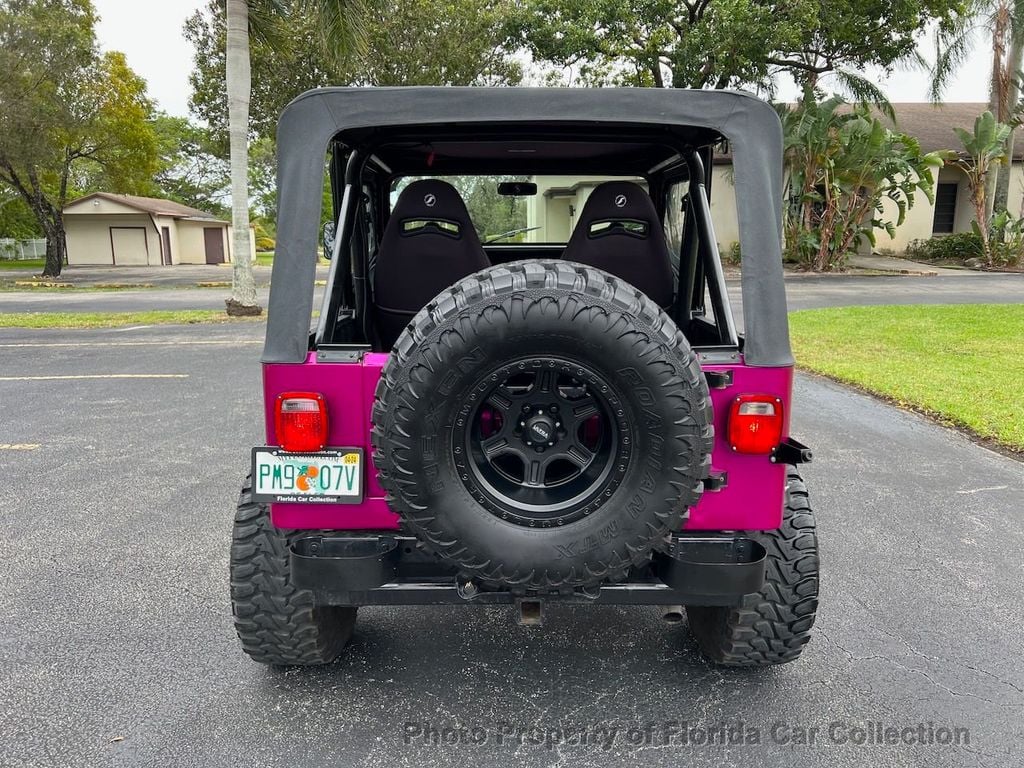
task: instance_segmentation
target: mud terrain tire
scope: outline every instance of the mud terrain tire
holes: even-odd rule
[[[334,661],[350,639],[356,619],[356,607],[317,606],[312,592],[295,588],[290,581],[289,546],[294,539],[316,532],[277,529],[271,524],[268,505],[252,503],[250,477],[242,490],[235,517],[230,558],[230,589],[235,627],[244,651],[255,661],[270,665],[292,666],[325,664]]]
[[[565,592],[623,578],[631,568],[648,562],[653,550],[661,550],[698,499],[708,470],[712,438],[710,395],[696,355],[672,320],[640,291],[602,271],[569,262],[523,261],[480,271],[438,295],[415,318],[399,338],[381,375],[373,410],[373,457],[391,506],[423,544],[480,586],[522,593]],[[505,481],[481,461],[470,434],[485,402],[511,401],[513,405],[501,418],[502,425],[524,412],[566,412],[579,410],[568,401],[573,392],[594,400],[592,407],[606,416],[608,462],[589,490],[553,506],[538,501],[535,513],[516,503],[518,498],[549,499],[566,486],[540,480],[524,468],[522,487],[504,492],[494,490]],[[526,443],[530,426],[507,439],[503,449],[518,452],[525,467],[550,444]],[[516,376],[534,376],[524,395],[512,395]],[[544,368],[553,371],[554,383],[543,384]],[[571,444],[577,431],[552,439]],[[539,434],[544,435],[559,424],[550,419]],[[491,386],[506,387],[496,401]],[[541,408],[527,402],[535,390]]]
[[[775,665],[797,660],[809,639],[818,606],[819,560],[814,516],[809,503],[807,489],[794,467],[788,467],[786,503],[782,525],[779,529],[749,534],[764,546],[768,555],[764,586],[759,592],[746,595],[736,607],[686,607],[691,632],[701,650],[709,659],[724,666],[754,667]]]

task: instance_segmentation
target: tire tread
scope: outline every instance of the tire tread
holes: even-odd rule
[[[230,560],[230,592],[236,630],[244,652],[259,663],[284,666],[326,665],[338,656],[351,637],[357,609],[353,607],[318,606],[312,592],[291,585],[289,547],[295,539],[316,532],[279,529],[271,524],[268,505],[253,503],[251,496],[251,479],[247,479],[240,496],[234,521]]]

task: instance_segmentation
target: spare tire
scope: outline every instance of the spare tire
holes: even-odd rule
[[[664,546],[698,499],[709,467],[712,436],[710,397],[697,357],[674,322],[639,290],[603,271],[568,262],[523,261],[480,271],[443,292],[418,313],[397,341],[377,387],[373,413],[373,458],[390,505],[425,546],[483,587],[508,589],[517,593],[562,592],[620,579]]]

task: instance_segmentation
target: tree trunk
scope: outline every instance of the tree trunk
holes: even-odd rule
[[[993,173],[997,179],[993,200],[993,210],[998,213],[1007,210],[1009,189],[1013,163],[1012,159],[1014,150],[1015,138],[1015,130],[1011,130],[1006,142],[1007,163],[998,166],[998,170]]]
[[[54,228],[47,226],[44,231],[46,239],[46,256],[44,269],[42,273],[44,277],[56,277],[61,274],[63,263],[63,250],[61,240]]]
[[[984,192],[983,207],[986,224],[992,218],[996,193],[996,188],[1000,173],[1000,166],[997,165],[991,168],[984,181]]]
[[[1012,123],[1013,114],[1016,109],[1020,96],[1020,84],[1017,74],[1024,64],[1024,30],[1015,30],[1012,36],[1010,49],[1007,61],[1005,65],[1008,76],[1008,84],[1006,102],[1008,114],[1003,121]],[[1011,130],[1006,142],[1007,163],[999,167],[996,173],[997,180],[993,196],[993,211],[998,212],[1007,211],[1010,178],[1012,174],[1015,130]]]
[[[1020,51],[1017,38],[1013,31],[1014,26],[1010,4],[1004,0],[997,4],[993,12],[992,45],[993,50],[990,80],[989,108],[998,122],[1006,123],[1010,122],[1010,113],[1015,107],[1015,95],[1011,95],[1019,62]],[[1000,176],[1009,176],[1009,166],[1003,171],[998,165],[991,169],[984,182],[984,215],[987,223],[997,209],[996,200]]]
[[[969,173],[975,173],[974,180],[969,180],[970,196],[971,202],[975,210],[975,218],[982,241],[983,254],[988,265],[991,266],[993,261],[989,238],[989,220],[986,216],[986,205],[985,192],[987,185],[987,180],[993,175],[991,165],[987,168],[980,168],[972,169]]]
[[[251,82],[249,43],[248,5],[246,0],[227,0],[226,65],[226,84],[228,97],[233,244],[233,273],[232,294],[227,303],[228,314],[258,314],[250,248],[248,183],[248,134]]]
[[[43,201],[35,212],[37,220],[43,231],[46,241],[46,257],[43,273],[43,277],[58,277],[62,271],[66,250],[66,236],[61,213]]]
[[[980,198],[975,204],[975,212],[980,227],[984,223],[984,231],[988,232],[988,223],[992,216],[998,173],[998,166],[990,166],[987,172],[983,176],[980,187],[976,194],[980,194]],[[1000,116],[1003,112],[1003,94],[1000,93],[999,86],[1001,74],[1001,50],[996,43],[994,38],[995,52],[990,87],[989,109],[999,122],[1003,120]]]

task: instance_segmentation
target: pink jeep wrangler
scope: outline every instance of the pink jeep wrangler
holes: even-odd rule
[[[231,593],[237,631],[245,652],[263,664],[301,665],[329,663],[345,648],[360,605],[511,604],[524,624],[540,624],[546,602],[658,605],[667,621],[687,621],[702,652],[721,665],[760,666],[795,660],[808,640],[817,607],[818,561],[814,517],[795,465],[810,460],[810,451],[790,436],[792,369],[780,248],[781,131],[773,108],[743,93],[642,89],[319,89],[292,102],[280,120],[278,240],[263,361],[266,445],[253,448],[251,473],[238,504],[231,555]],[[735,327],[709,207],[714,149],[727,141],[733,160],[735,196],[742,256],[743,334]],[[318,318],[311,328],[325,158],[334,198],[324,247],[332,262]]]

